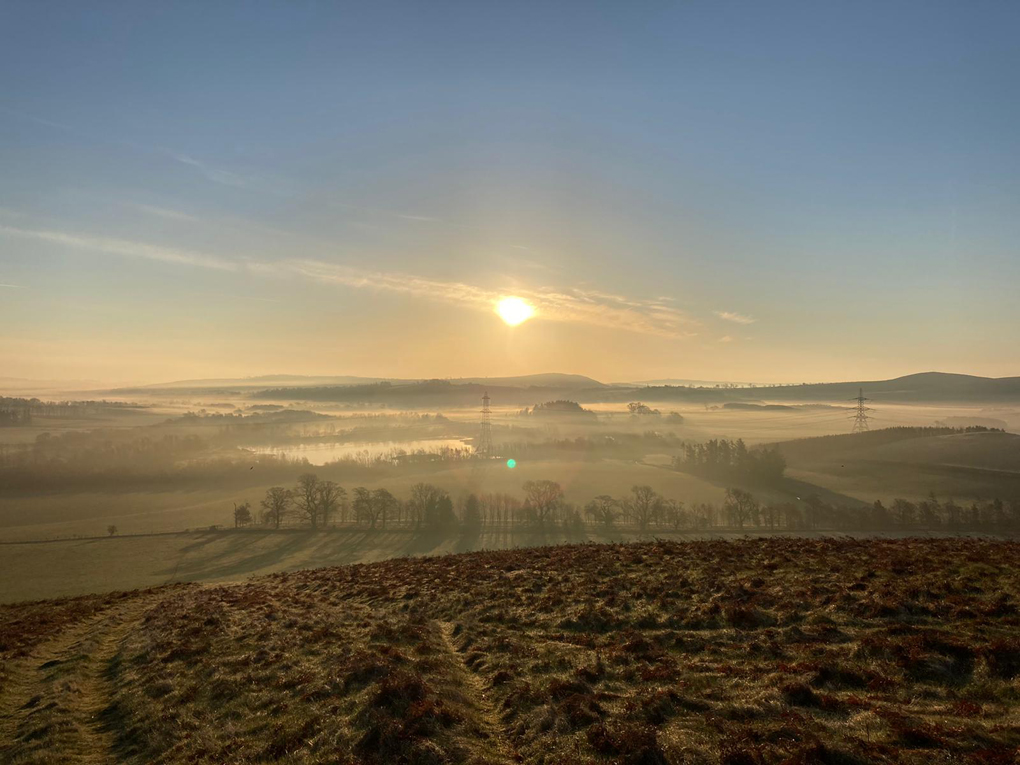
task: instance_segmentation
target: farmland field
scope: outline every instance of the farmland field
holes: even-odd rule
[[[0,737],[3,761],[242,762],[448,762],[849,763],[1014,762],[1020,742],[1020,544],[984,540],[767,540],[560,546],[404,560],[274,575],[231,585],[181,585],[129,593],[1,607]]]

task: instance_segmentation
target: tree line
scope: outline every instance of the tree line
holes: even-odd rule
[[[257,524],[265,527],[302,526],[313,529],[350,525],[367,529],[410,528],[415,531],[522,527],[557,528],[569,531],[604,530],[633,527],[642,532],[731,530],[746,531],[786,531],[827,530],[832,531],[923,530],[1020,532],[1020,498],[1008,503],[998,499],[964,507],[951,500],[940,501],[933,493],[920,502],[897,498],[887,507],[879,500],[872,505],[848,506],[828,503],[815,494],[799,501],[764,502],[747,489],[727,488],[722,503],[689,503],[665,496],[646,485],[635,485],[625,496],[598,495],[581,506],[566,500],[560,483],[548,480],[524,481],[521,497],[505,493],[470,493],[454,499],[447,490],[426,482],[415,483],[403,499],[384,488],[354,487],[349,491],[336,483],[306,472],[293,487],[270,487],[255,513],[248,502],[235,506],[234,521],[237,528]]]

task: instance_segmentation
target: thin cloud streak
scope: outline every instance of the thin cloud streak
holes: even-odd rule
[[[24,289],[29,289],[27,286],[11,284],[4,283],[0,283],[0,288]]]
[[[176,152],[166,149],[161,149],[161,151],[179,163],[195,168],[211,181],[223,185],[246,189],[251,188],[252,184],[250,180],[231,172],[218,168],[196,159],[186,154]]]
[[[757,319],[753,317],[729,311],[716,311],[715,313],[718,317],[727,321],[733,322],[738,324],[747,325],[755,323]]]
[[[0,224],[0,235],[58,244],[82,250],[205,268],[228,271],[238,270],[237,263],[214,256],[196,252],[113,238],[69,234],[57,231],[24,229]]]
[[[694,334],[690,329],[697,324],[681,311],[656,304],[596,291],[540,289],[515,289],[511,293],[536,305],[538,317],[551,320],[592,325],[672,338],[690,337]],[[359,289],[372,289],[409,295],[479,310],[491,311],[496,302],[511,292],[493,290],[459,282],[442,281],[401,273],[371,272],[314,260],[288,260],[273,264],[261,264],[256,270],[288,271],[319,282],[336,284]]]
[[[200,221],[198,217],[186,213],[171,209],[138,203],[128,202],[124,202],[125,206],[146,214],[171,220],[183,222],[196,223]]]
[[[101,137],[67,124],[47,119],[21,111],[0,107],[0,113],[66,132],[87,140],[124,147],[146,153],[157,153],[170,158],[175,161],[198,170],[206,179],[217,184],[246,189],[269,190],[266,184],[258,183],[252,178],[245,177],[196,159],[188,154],[161,147],[156,148],[127,141]]]
[[[439,280],[398,272],[369,271],[310,259],[286,259],[278,261],[230,260],[198,252],[106,237],[71,234],[58,231],[27,229],[0,225],[0,235],[52,243],[87,251],[225,271],[236,271],[243,268],[252,273],[273,277],[290,274],[320,283],[335,284],[356,289],[371,289],[422,298],[490,313],[498,300],[511,294],[521,297],[534,305],[540,318],[617,329],[675,339],[692,336],[698,323],[683,312],[657,300],[645,301],[595,290],[540,288],[516,288],[504,292],[460,282]]]

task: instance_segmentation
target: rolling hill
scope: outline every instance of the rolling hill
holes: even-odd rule
[[[788,475],[867,501],[902,496],[906,498],[925,497],[931,490],[941,497],[965,501],[1020,498],[1020,435],[995,431],[966,432],[944,428],[889,428],[858,434],[844,434],[786,441],[776,444],[788,461]]]
[[[422,405],[475,405],[482,392],[495,391],[507,405],[533,405],[551,397],[564,396],[586,403],[636,400],[702,403],[788,401],[845,401],[855,397],[862,388],[873,401],[887,403],[1020,403],[1020,377],[991,378],[928,371],[888,380],[856,381],[775,386],[718,387],[693,381],[655,381],[651,383],[604,383],[584,375],[553,373],[498,377],[468,377],[451,379],[419,380],[374,377],[277,375],[243,378],[217,378],[186,380],[104,391],[110,395],[143,396],[229,393],[281,400],[303,400],[366,403],[406,403],[418,397]]]

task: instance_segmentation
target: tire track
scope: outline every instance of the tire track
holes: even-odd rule
[[[106,672],[116,657],[125,638],[151,608],[167,595],[141,595],[116,604],[96,615],[71,627],[36,648],[30,655],[11,664],[9,679],[0,702],[0,762],[70,762],[95,765],[115,762],[112,733],[103,725],[103,713],[111,703],[113,691]]]
[[[455,624],[448,622],[437,622],[442,643],[453,661],[455,672],[461,682],[461,687],[478,714],[479,727],[484,738],[496,755],[495,759],[485,760],[490,762],[509,763],[520,761],[516,749],[505,736],[498,711],[489,698],[485,682],[480,676],[468,667],[464,661],[462,653],[457,649],[454,638]]]

